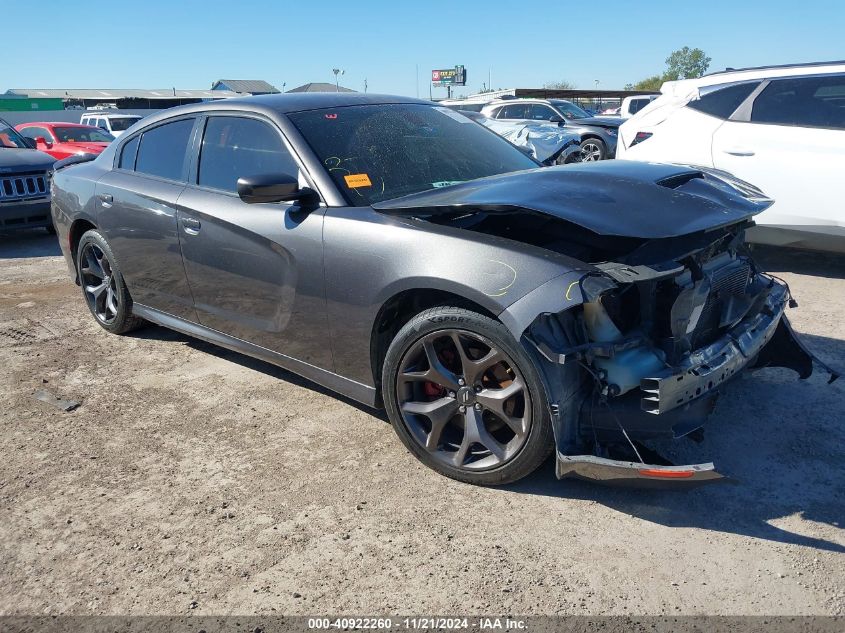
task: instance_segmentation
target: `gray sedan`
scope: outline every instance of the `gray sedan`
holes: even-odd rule
[[[784,366],[808,377],[815,361],[794,338],[783,313],[790,294],[782,283],[758,270],[742,243],[750,218],[771,203],[758,190],[722,174],[674,166],[617,162],[544,168],[494,133],[456,113],[425,101],[376,95],[335,93],[266,96],[171,108],[136,123],[94,160],[75,158],[56,166],[52,212],[69,270],[97,323],[110,333],[125,334],[149,321],[281,366],[368,406],[385,407],[397,435],[414,456],[444,475],[475,484],[502,484],[528,475],[554,452],[558,475],[609,481],[677,485],[719,480],[712,464],[672,465],[641,445],[649,439],[686,436],[704,425],[720,387],[747,366]]]

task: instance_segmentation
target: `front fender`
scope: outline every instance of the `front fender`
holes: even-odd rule
[[[513,241],[415,219],[393,217],[362,208],[330,208],[325,215],[324,236],[326,295],[336,372],[368,385],[373,383],[373,369],[370,362],[370,340],[374,325],[385,304],[400,293],[418,290],[446,292],[476,303],[493,315],[497,315],[564,271],[579,266],[566,258]]]

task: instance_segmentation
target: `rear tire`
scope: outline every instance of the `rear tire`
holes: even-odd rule
[[[144,324],[143,320],[132,315],[132,300],[114,255],[105,237],[98,230],[92,229],[82,235],[77,250],[76,264],[78,277],[86,303],[98,324],[106,330],[115,334],[124,334],[140,327]]]
[[[388,349],[382,370],[383,399],[394,430],[408,450],[424,464],[447,477],[477,485],[498,485],[514,482],[532,473],[547,459],[554,445],[545,391],[534,364],[502,323],[467,309],[443,306],[429,309],[415,316],[400,329]]]

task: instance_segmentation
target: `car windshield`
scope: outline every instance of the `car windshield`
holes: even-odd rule
[[[575,119],[590,118],[590,116],[587,112],[575,105],[565,100],[553,100],[551,102],[560,113],[567,119]]]
[[[0,118],[0,147],[7,148],[29,148],[29,147],[23,137],[6,122]]]
[[[110,126],[113,131],[123,131],[127,129],[142,117],[110,117],[109,120]]]
[[[494,175],[539,167],[537,163],[501,137],[452,110],[420,104],[349,106],[292,113],[288,116],[315,152],[337,185],[353,206],[364,206],[380,201]]]
[[[53,127],[53,133],[60,142],[103,142],[108,143],[115,139],[113,136],[101,129],[93,127]]]

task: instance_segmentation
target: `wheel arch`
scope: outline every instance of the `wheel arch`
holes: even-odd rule
[[[82,237],[87,231],[98,228],[89,218],[78,218],[72,222],[68,231],[68,244],[71,256],[74,266],[74,280],[79,286],[79,280],[77,271],[77,254],[79,243]]]
[[[589,139],[595,139],[600,141],[606,145],[606,142],[599,133],[592,131],[582,133],[581,138],[582,142]]]
[[[497,314],[474,300],[451,291],[432,288],[421,287],[406,289],[396,293],[383,302],[377,313],[372,325],[370,341],[370,361],[376,393],[376,406],[382,406],[381,383],[382,366],[389,346],[396,334],[410,319],[427,309],[439,306],[450,306],[468,309],[497,320]]]

